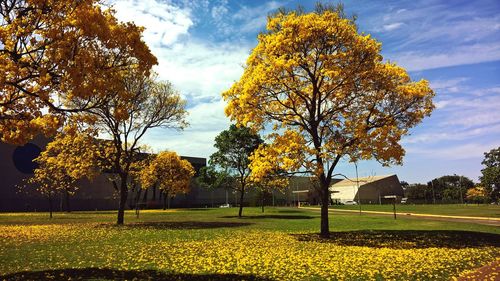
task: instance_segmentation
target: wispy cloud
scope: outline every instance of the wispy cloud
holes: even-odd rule
[[[459,92],[464,89],[463,88],[462,84],[470,79],[471,78],[465,77],[458,77],[456,78],[444,80],[435,80],[431,81],[430,85],[432,89],[440,93],[455,93]]]
[[[270,1],[258,6],[252,7],[244,6],[238,11],[233,15],[233,19],[242,22],[241,26],[238,29],[242,32],[257,32],[263,29],[267,22],[267,16],[270,12],[279,8],[284,5],[280,2],[274,1]]]
[[[423,50],[403,52],[390,55],[391,60],[394,61],[403,66],[410,71],[417,71],[454,66],[472,64],[500,60],[500,44],[496,43],[484,43],[482,44],[465,45],[447,50],[443,49],[437,52],[430,53]]]
[[[379,34],[382,39],[387,38],[391,45],[385,51],[386,57],[397,61],[411,71],[416,71],[453,66],[479,63],[500,60],[500,16],[493,12],[499,6],[492,1],[482,1],[478,3],[462,3],[451,8],[446,2],[438,1],[428,1],[424,3],[412,3],[410,9],[403,8],[399,9],[393,7],[385,8],[385,13],[368,19],[368,29]]]
[[[443,147],[426,148],[416,147],[408,148],[407,152],[420,155],[428,158],[435,159],[442,159],[442,161],[474,159],[482,158],[484,153],[494,148],[498,147],[498,142],[489,142],[487,143],[470,143],[459,145]]]
[[[444,141],[454,141],[473,140],[479,137],[490,135],[495,135],[500,134],[500,122],[497,122],[497,124],[476,128],[471,128],[467,129],[457,128],[453,130],[444,131],[442,130],[433,132],[423,133],[406,137],[402,141],[403,143],[408,144],[422,144],[441,143]]]

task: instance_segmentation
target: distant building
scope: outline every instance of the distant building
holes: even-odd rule
[[[333,203],[344,203],[347,201],[354,201],[359,203],[360,200],[362,204],[375,204],[392,202],[393,199],[387,199],[383,196],[389,196],[396,195],[398,204],[404,196],[404,192],[399,180],[396,175],[386,175],[384,176],[379,176],[363,177],[358,179],[359,183],[359,190],[358,188],[358,184],[355,179],[345,179],[335,183],[330,188]]]
[[[34,169],[38,166],[33,161],[45,147],[49,141],[46,137],[38,137],[23,146],[12,145],[0,142],[0,211],[43,211],[48,209],[48,199],[37,193],[34,186],[27,186],[21,189],[18,187],[26,185],[24,180],[32,177]],[[67,200],[63,194],[55,200],[54,204],[57,210],[65,210],[67,205],[73,210],[105,210],[116,209],[118,206],[117,193],[108,179],[111,174],[103,173],[92,181],[82,180],[78,183],[80,187],[78,191]],[[133,207],[138,197],[146,204],[153,204],[152,201],[158,201],[157,206],[161,206],[161,193],[157,190],[140,190],[130,190],[129,197],[129,208]],[[189,206],[188,202],[192,202],[203,192],[194,181],[191,185],[191,192],[185,195],[180,195],[171,200],[172,206]],[[181,158],[189,161],[195,169],[197,174],[202,167],[206,166],[206,159],[202,158],[181,156]]]
[[[36,165],[33,161],[45,147],[49,140],[43,137],[39,137],[22,146],[0,143],[0,211],[46,211],[48,207],[48,200],[35,191],[33,186],[28,186],[21,190],[17,187],[25,184],[23,180],[32,176]],[[227,203],[233,206],[239,205],[239,195],[231,189],[208,189],[200,187],[193,179],[190,190],[187,194],[181,194],[171,198],[169,203],[165,198],[165,194],[155,188],[142,189],[137,186],[129,191],[127,208],[132,209],[138,204],[143,208],[162,208],[166,201],[171,208],[188,207],[216,207]],[[72,210],[112,210],[118,207],[117,192],[108,179],[110,173],[102,173],[92,181],[84,180],[79,182],[80,189],[71,197],[65,197],[63,193],[54,202],[55,210],[66,210],[68,206]],[[320,197],[313,178],[295,176],[290,178],[289,186],[282,190],[273,190],[264,194],[264,201],[266,206],[295,206],[299,203],[315,205],[320,203]],[[359,182],[362,203],[373,203],[384,202],[383,196],[390,195],[398,195],[399,200],[404,194],[396,175],[359,178]],[[358,193],[356,181],[333,179],[332,192],[332,200],[338,202],[344,202],[348,200],[358,201]],[[260,206],[262,199],[262,193],[257,190],[250,188],[245,196],[244,206]],[[206,165],[206,158],[180,156],[192,164],[198,174],[199,170]]]

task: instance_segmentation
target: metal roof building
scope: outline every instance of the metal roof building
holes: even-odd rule
[[[382,176],[376,176],[364,177],[357,179],[345,179],[331,185],[330,189],[332,201],[338,203],[344,203],[347,201],[354,201],[359,203],[360,199],[362,204],[376,204],[383,203],[388,200],[383,198],[386,196],[397,195],[397,202],[399,202],[404,195],[404,192],[399,180],[396,175],[384,175]]]

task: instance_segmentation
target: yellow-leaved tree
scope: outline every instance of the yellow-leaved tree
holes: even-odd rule
[[[157,61],[141,38],[142,28],[130,23],[121,23],[114,16],[113,9],[104,9],[99,0],[0,0],[0,140],[14,144],[24,143],[38,133],[53,134],[62,125],[67,112],[79,112],[105,104],[110,97],[124,93],[122,79],[130,65],[135,65],[140,72],[147,73]],[[76,98],[79,102],[73,103]]]
[[[188,124],[185,120],[186,114],[184,101],[170,83],[157,81],[153,77],[147,76],[135,67],[131,67],[122,79],[123,93],[111,96],[106,103],[90,108],[83,112],[74,113],[68,121],[70,129],[65,130],[54,139],[54,144],[49,144],[48,148],[55,147],[54,153],[47,153],[47,163],[52,163],[51,170],[66,176],[61,180],[66,180],[69,184],[73,184],[74,180],[85,177],[91,179],[97,175],[96,171],[102,172],[106,171],[113,186],[119,196],[119,202],[117,224],[124,224],[124,212],[129,190],[134,184],[132,176],[145,167],[141,160],[144,155],[143,147],[141,140],[148,130],[155,128],[183,129]],[[79,135],[86,134],[93,140],[82,143],[82,149],[73,149],[72,138],[78,139]],[[72,102],[77,104],[86,101],[75,98]],[[73,162],[64,163],[65,159],[77,159]],[[103,139],[97,139],[98,135]],[[46,176],[50,178],[50,172]]]
[[[169,199],[169,197],[189,192],[190,184],[192,178],[195,174],[195,170],[188,160],[184,160],[174,152],[164,151],[147,160],[143,168],[138,171],[136,175],[138,181],[144,189],[155,186],[164,193],[164,201]]]
[[[474,203],[478,203],[476,204],[482,203],[486,203],[486,202],[488,198],[487,193],[485,188],[481,186],[475,186],[475,187],[468,189],[466,193],[466,198],[469,202]]]
[[[111,181],[119,194],[119,204],[117,224],[124,224],[124,212],[129,190],[129,183],[131,179],[131,173],[138,168],[135,164],[140,158],[142,145],[141,141],[147,131],[155,128],[182,129],[188,125],[185,120],[186,114],[185,107],[186,103],[173,87],[171,83],[158,81],[153,77],[142,75],[142,72],[132,68],[123,79],[124,92],[111,98],[106,104],[92,108],[83,113],[77,114],[80,121],[85,124],[90,123],[98,133],[108,138],[105,154],[101,159],[106,162],[113,176]]]
[[[242,77],[227,91],[222,94],[227,103],[226,114],[239,123],[256,131],[266,128],[274,129],[268,136],[269,144],[261,147],[255,152],[251,166],[253,173],[263,175],[274,169],[299,172],[308,172],[316,178],[321,199],[321,236],[329,237],[328,207],[330,200],[330,185],[336,166],[344,156],[349,161],[374,158],[385,165],[401,163],[405,151],[399,143],[401,137],[408,133],[408,129],[418,124],[424,117],[429,115],[434,107],[432,100],[434,94],[426,80],[413,81],[405,70],[394,63],[384,61],[380,53],[382,44],[367,34],[359,33],[355,21],[344,16],[342,6],[328,6],[318,5],[314,12],[306,13],[299,11],[280,11],[268,18],[267,31],[258,36],[258,43],[248,58]]]
[[[66,207],[69,211],[69,195],[73,194],[77,189],[77,181],[82,178],[93,179],[99,172],[99,166],[95,164],[98,157],[99,145],[91,131],[84,132],[80,131],[74,126],[68,126],[55,136],[54,140],[48,144],[43,152],[34,160],[39,165],[34,171],[34,175],[26,181],[29,184],[33,184],[41,194],[47,196],[49,203],[50,218],[52,218],[53,202],[54,195],[60,193],[66,196]]]

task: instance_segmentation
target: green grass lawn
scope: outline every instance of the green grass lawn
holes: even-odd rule
[[[267,208],[264,214],[258,208],[244,208],[244,218],[237,218],[237,208],[223,209],[191,209],[142,211],[138,219],[132,210],[126,213],[125,226],[115,226],[116,212],[90,212],[56,213],[51,221],[46,213],[0,213],[0,280],[34,280],[47,279],[58,280],[79,279],[106,280],[121,279],[156,280],[316,280],[430,279],[445,280],[500,258],[500,229],[492,226],[402,218],[394,221],[391,217],[350,214],[332,214],[330,227],[334,232],[331,239],[320,239],[317,235],[320,221],[318,212],[292,208]]]
[[[424,214],[449,215],[460,216],[490,217],[500,218],[500,205],[479,204],[435,204],[437,205],[429,204],[424,205],[402,204],[398,204],[396,207],[397,212],[419,213]],[[373,211],[380,211],[393,212],[393,206],[389,204],[382,205],[370,204],[362,204],[362,210]],[[348,209],[359,210],[359,205],[333,205],[332,209]]]

